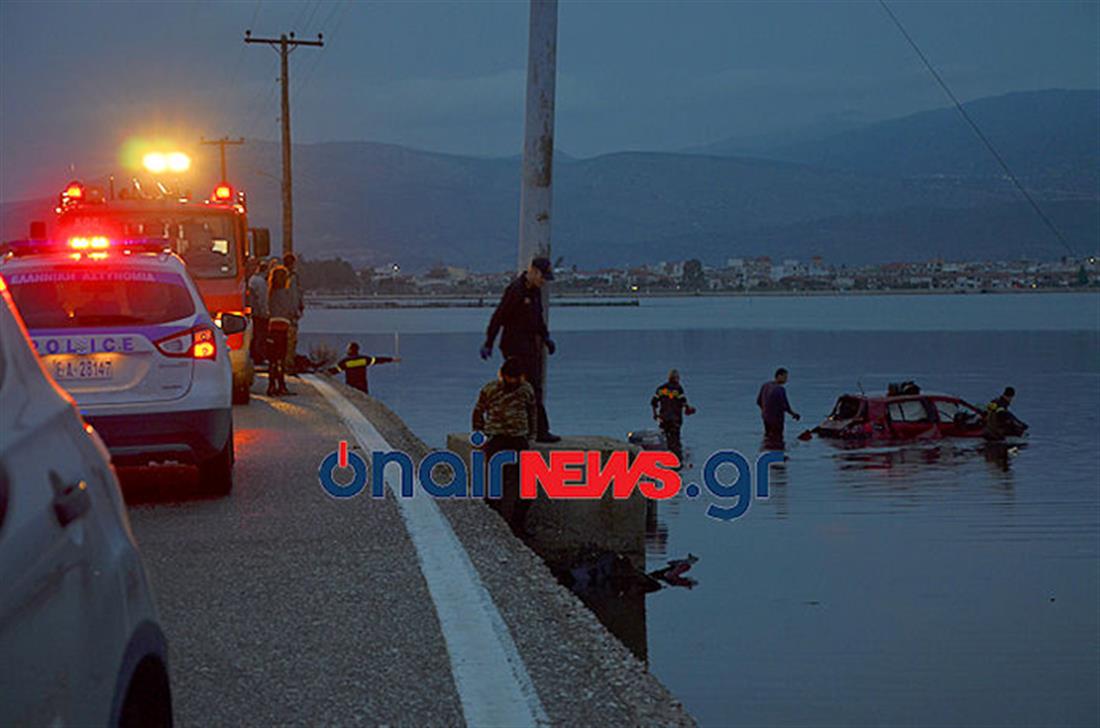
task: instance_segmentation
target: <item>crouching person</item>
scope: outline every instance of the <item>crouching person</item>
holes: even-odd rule
[[[481,389],[472,414],[472,430],[481,432],[488,438],[482,447],[487,465],[494,454],[504,451],[520,451],[528,449],[530,438],[535,434],[537,427],[536,397],[533,387],[526,381],[523,361],[513,357],[506,360],[500,368],[497,379],[488,383]],[[498,499],[486,497],[487,503],[502,516],[517,536],[524,536],[526,516],[532,502],[519,498],[519,477],[518,464],[504,465],[502,476],[502,497]]]

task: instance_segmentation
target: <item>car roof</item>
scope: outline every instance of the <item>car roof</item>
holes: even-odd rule
[[[892,395],[842,394],[840,398],[848,397],[860,400],[882,402],[897,402],[927,398],[946,399],[956,401],[965,401],[964,399],[956,395],[941,392],[923,391],[916,394]]]
[[[79,264],[91,267],[100,266],[112,270],[133,270],[170,271],[182,274],[186,273],[186,264],[176,254],[169,252],[136,252],[127,254],[111,251],[104,260],[74,259],[71,252],[54,252],[16,256],[5,259],[0,257],[0,271],[14,271],[22,269],[37,269],[68,266]]]

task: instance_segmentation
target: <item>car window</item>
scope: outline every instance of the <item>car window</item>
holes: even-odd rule
[[[929,421],[929,417],[922,401],[918,400],[905,400],[907,401],[895,402],[890,404],[888,409],[891,420],[897,422],[925,422]]]
[[[74,267],[13,273],[7,280],[15,304],[29,329],[86,327],[157,324],[189,317],[195,313],[195,306],[190,292],[180,275],[174,273],[133,270],[105,270],[101,268],[78,268]]]
[[[938,417],[940,422],[945,423],[953,423],[957,414],[959,413],[959,407],[957,403],[947,400],[936,400],[934,402]]]
[[[92,230],[106,231],[126,239],[157,238],[165,239],[167,245],[187,262],[189,272],[194,279],[233,277],[237,274],[237,244],[234,218],[226,213],[175,210],[171,211],[145,211],[126,214],[102,213],[74,216],[67,219],[67,231]]]

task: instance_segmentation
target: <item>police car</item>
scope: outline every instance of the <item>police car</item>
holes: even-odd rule
[[[231,406],[232,374],[225,336],[245,330],[247,323],[241,315],[224,314],[216,326],[180,258],[164,249],[164,241],[116,241],[103,237],[73,238],[63,242],[23,241],[7,244],[0,262],[0,272],[29,331],[34,346],[50,374],[74,398],[86,420],[100,433],[116,465],[142,465],[152,462],[176,461],[198,465],[200,486],[211,493],[224,494],[231,490],[234,455]]]

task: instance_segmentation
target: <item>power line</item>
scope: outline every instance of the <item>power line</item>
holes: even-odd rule
[[[351,7],[351,3],[344,4],[344,0],[336,0],[333,4],[332,8],[322,23],[321,28],[327,35],[329,43],[316,57],[313,63],[295,87],[295,94],[301,94],[312,79],[321,63],[327,49],[335,38],[342,26],[342,22],[347,10]],[[335,27],[330,34],[327,29],[338,9],[340,13]]]
[[[1012,182],[1052,233],[1073,257],[1077,255],[1074,249],[1011,170],[1005,160],[966,110],[903,25],[884,0],[878,1],[912,48],[962,116],[995,159]]]
[[[252,37],[250,29],[245,32],[244,40],[245,44],[262,43],[276,49],[280,57],[281,112],[280,119],[282,130],[282,197],[283,237],[282,242],[284,254],[293,252],[292,174],[291,168],[290,101],[289,54],[301,47],[311,47],[324,48],[323,38],[319,33],[316,40],[296,39],[294,33],[282,34],[277,38],[262,38]]]

